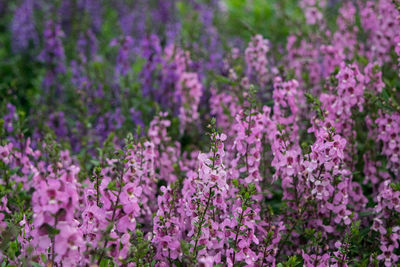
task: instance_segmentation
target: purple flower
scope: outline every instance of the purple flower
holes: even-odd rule
[[[17,52],[26,51],[29,47],[30,42],[35,46],[39,45],[38,44],[38,36],[35,28],[34,17],[34,0],[25,0],[16,10],[11,24],[13,51]]]
[[[64,48],[61,39],[65,36],[61,29],[60,25],[50,20],[46,22],[46,23],[43,35],[44,42],[44,46],[42,51],[39,56],[39,60],[46,64],[47,70],[43,83],[47,91],[51,86],[55,85],[55,80],[58,74],[65,73],[65,59]]]

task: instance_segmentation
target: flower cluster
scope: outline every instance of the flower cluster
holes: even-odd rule
[[[38,36],[33,23],[34,17],[34,1],[30,0],[25,0],[21,5],[16,11],[12,23],[12,30],[14,39],[13,42],[13,49],[17,51],[26,50],[29,48],[30,43],[34,45],[34,46],[38,45]]]
[[[269,41],[265,39],[260,35],[255,35],[252,39],[245,51],[245,57],[248,69],[248,74],[249,76],[253,75],[263,86],[268,81],[269,75],[271,70],[267,68],[271,68],[271,64],[267,58],[267,54],[270,50],[270,46]]]
[[[382,114],[381,112],[381,116],[377,118],[376,122],[378,129],[378,133],[377,137],[380,142],[381,140],[383,144],[382,149],[382,154],[388,158],[388,168],[396,174],[398,174],[400,170],[400,113],[386,114]]]
[[[202,85],[197,74],[197,73],[184,72],[180,76],[177,85],[177,92],[181,99],[181,106],[179,109],[179,117],[181,125],[180,130],[182,134],[185,129],[187,124],[194,123],[198,121],[199,117],[198,108],[202,94]]]
[[[397,214],[397,217],[400,212],[400,191],[394,191],[391,186],[390,181],[385,181],[382,185],[381,191],[377,198],[378,203],[374,210],[376,214],[373,224],[371,228],[379,233],[381,242],[380,249],[382,253],[378,257],[378,259],[383,261],[386,266],[393,266],[397,262],[399,257],[394,252],[394,250],[399,248],[398,240],[400,235],[400,227],[399,223],[390,219],[394,216],[393,213]]]
[[[78,261],[85,250],[82,234],[78,227],[79,223],[75,218],[79,199],[78,191],[77,176],[79,171],[79,167],[72,165],[63,166],[63,163],[57,161],[56,165],[45,166],[41,165],[38,174],[34,176],[34,185],[35,191],[32,197],[32,206],[34,214],[33,219],[33,229],[31,233],[32,239],[32,244],[38,253],[45,253],[50,249],[50,256],[51,262],[64,262],[65,265],[72,266]],[[64,162],[68,165],[68,160]]]
[[[45,43],[44,47],[40,55],[39,54],[40,61],[49,66],[49,69],[43,82],[43,86],[48,90],[50,90],[50,87],[55,85],[55,81],[58,75],[65,72],[65,56],[64,47],[61,39],[64,35],[60,25],[56,22],[50,20],[46,22],[46,27],[43,36]]]

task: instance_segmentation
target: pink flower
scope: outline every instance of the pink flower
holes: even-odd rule
[[[398,256],[397,255],[393,253],[394,248],[392,245],[386,246],[387,245],[383,245],[379,247],[381,248],[382,254],[378,255],[377,259],[382,261],[383,259],[384,261],[384,263],[386,267],[392,266],[397,262],[398,258]]]
[[[55,238],[55,251],[57,255],[57,260],[63,261],[63,265],[70,266],[74,266],[78,262],[82,255],[84,251],[85,246],[83,241],[82,234],[75,227],[71,226],[67,223],[63,223],[58,224],[60,232]]]
[[[200,257],[198,261],[199,265],[199,266],[204,267],[213,267],[214,265],[214,260],[212,256],[204,256]]]
[[[316,180],[314,183],[314,189],[310,192],[315,195],[316,195],[316,198],[322,200],[326,200],[329,198],[330,194],[328,190],[328,186],[330,185],[329,181],[325,180],[319,181],[321,180]]]
[[[387,231],[383,226],[383,224],[382,220],[381,220],[377,218],[375,218],[373,224],[371,228],[374,230],[378,231],[382,234],[380,235],[385,235]]]
[[[120,197],[121,205],[122,203],[124,212],[128,214],[133,213],[137,216],[139,215],[140,208],[138,204],[138,197],[140,197],[142,192],[142,188],[133,183],[129,183],[124,186],[124,187]]]

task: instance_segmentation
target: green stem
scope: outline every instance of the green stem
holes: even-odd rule
[[[122,186],[120,183],[117,199],[114,206],[112,216],[111,223],[114,223],[115,216],[116,214],[117,206],[119,205],[120,195],[122,190]],[[97,265],[100,265],[101,261],[104,256],[105,250],[107,246],[109,239],[107,238],[105,242],[100,256],[98,260]],[[109,234],[108,232],[107,234]]]
[[[246,199],[243,206],[239,219],[238,226],[236,233],[234,244],[234,250],[232,258],[233,266],[235,263],[235,259],[237,246],[238,236],[239,238],[240,229],[244,215],[244,212],[247,208],[247,203],[248,199]]]
[[[200,218],[200,222],[197,233],[196,237],[195,244],[193,252],[195,253],[195,258],[197,258],[197,253],[198,255],[197,249],[198,241],[201,233],[201,229],[205,220],[205,215],[208,209],[209,205],[211,201],[212,193],[212,188],[211,186],[209,193],[208,199],[206,205],[206,206]]]

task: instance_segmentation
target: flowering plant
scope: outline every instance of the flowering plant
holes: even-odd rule
[[[0,84],[0,266],[280,266],[396,266],[400,264],[400,71],[400,3],[390,0],[362,1],[290,0],[270,1],[200,0],[196,1],[162,0],[143,1],[61,0],[53,1],[19,0],[0,3]]]

